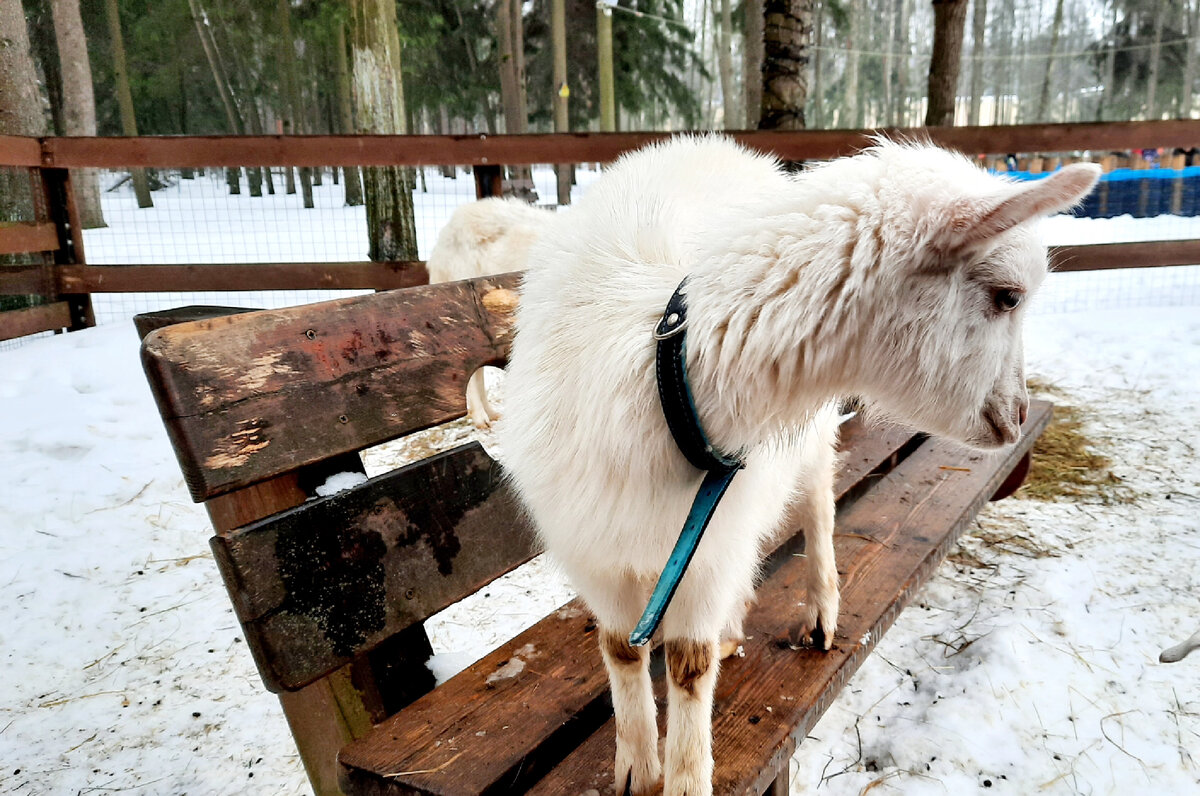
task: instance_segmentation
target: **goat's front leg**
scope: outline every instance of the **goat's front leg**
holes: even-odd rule
[[[821,446],[816,452],[818,460],[810,472],[798,508],[805,536],[806,574],[806,598],[800,620],[799,641],[827,650],[831,649],[838,622],[840,602],[839,582],[833,543],[835,512],[834,488],[833,483],[836,464],[835,454],[831,446]]]
[[[628,793],[637,796],[652,792],[662,774],[658,755],[656,711],[648,665],[650,646],[634,647],[628,643],[628,634],[601,627],[599,638],[603,659],[608,673],[613,703],[616,728],[615,788],[618,796]]]
[[[713,761],[712,754],[712,719],[713,699],[719,666],[717,637],[704,639],[686,638],[668,638],[664,644],[668,675],[668,724],[665,763],[664,796],[709,796],[712,792]]]

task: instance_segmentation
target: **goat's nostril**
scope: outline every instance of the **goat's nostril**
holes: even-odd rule
[[[1019,424],[1022,425],[1026,422],[1028,414],[1028,404],[1023,402],[1018,406],[1018,412]]]

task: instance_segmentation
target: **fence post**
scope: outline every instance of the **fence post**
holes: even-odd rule
[[[477,199],[502,196],[503,191],[502,182],[502,170],[500,165],[474,165],[473,170],[476,186]]]
[[[54,224],[58,234],[59,248],[54,254],[54,266],[85,264],[82,229],[69,170],[62,168],[41,168],[41,178],[45,198],[44,209],[48,220]],[[95,326],[95,318],[90,293],[59,294],[60,280],[54,267],[54,290],[56,299],[69,303],[71,324],[67,331],[74,331]]]

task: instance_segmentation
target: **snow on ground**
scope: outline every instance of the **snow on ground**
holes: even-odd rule
[[[987,509],[962,545],[901,617],[796,755],[794,787],[834,794],[884,793],[1200,793],[1200,654],[1168,666],[1157,662],[1158,653],[1200,628],[1200,470],[1195,451],[1200,429],[1200,268],[1053,275],[1028,324],[1029,374],[1056,386],[1055,400],[1082,408],[1091,435],[1138,498],[1129,506],[1080,501],[1046,504],[1010,499]],[[0,514],[6,522],[0,545],[0,794],[126,792],[162,794],[308,793],[307,783],[276,699],[262,688],[208,550],[209,525],[203,509],[191,503],[140,369],[133,325],[126,320],[73,334],[42,338],[0,352]],[[570,592],[550,566],[540,560],[427,624],[443,677],[565,601]],[[122,230],[113,211],[111,231],[88,233],[88,257],[128,263],[148,230]],[[210,220],[193,238],[210,242],[230,233],[215,211],[182,201],[172,213]],[[1088,228],[1084,241],[1137,235],[1139,222],[1124,218]],[[1077,220],[1058,219],[1049,228],[1054,243],[1077,233]],[[375,471],[395,463],[394,452],[375,451],[368,462]],[[1195,221],[1154,221],[1193,231]],[[469,436],[461,421],[444,438]],[[190,255],[214,263],[212,249]]]

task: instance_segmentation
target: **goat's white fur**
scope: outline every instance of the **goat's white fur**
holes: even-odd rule
[[[838,585],[832,545],[837,396],[861,395],[877,413],[978,446],[997,447],[1017,440],[1026,398],[1020,332],[1022,311],[998,311],[994,292],[1005,287],[1032,293],[1046,274],[1046,254],[1028,220],[1068,207],[1088,193],[1099,173],[1095,166],[1072,166],[1036,183],[1018,186],[987,174],[962,157],[933,147],[881,142],[865,153],[788,177],[774,161],[718,137],[677,138],[624,157],[569,210],[554,218],[530,251],[507,378],[508,407],[500,431],[506,467],[544,542],[597,617],[602,638],[622,639],[632,629],[679,533],[702,476],[679,454],[663,419],[655,384],[653,328],[678,282],[688,274],[687,370],[701,421],[711,441],[726,451],[748,450],[747,466],[732,482],[663,620],[670,672],[665,795],[711,793],[711,711],[720,636],[739,633],[764,544],[775,533],[790,502],[798,501],[806,535],[808,596],[800,618],[804,635],[820,627],[830,645],[837,624]],[[651,791],[660,775],[654,707],[644,652],[617,647],[602,649],[612,688],[617,726],[616,787]],[[676,682],[672,643],[703,657],[707,669],[685,689]]]
[[[552,216],[552,211],[538,208],[517,199],[490,198],[459,206],[441,230],[427,262],[430,283],[446,282],[517,271],[525,268],[530,247],[542,228]],[[500,416],[488,400],[483,374],[481,370],[473,373],[468,382],[466,396],[468,417],[477,428],[486,428]]]

